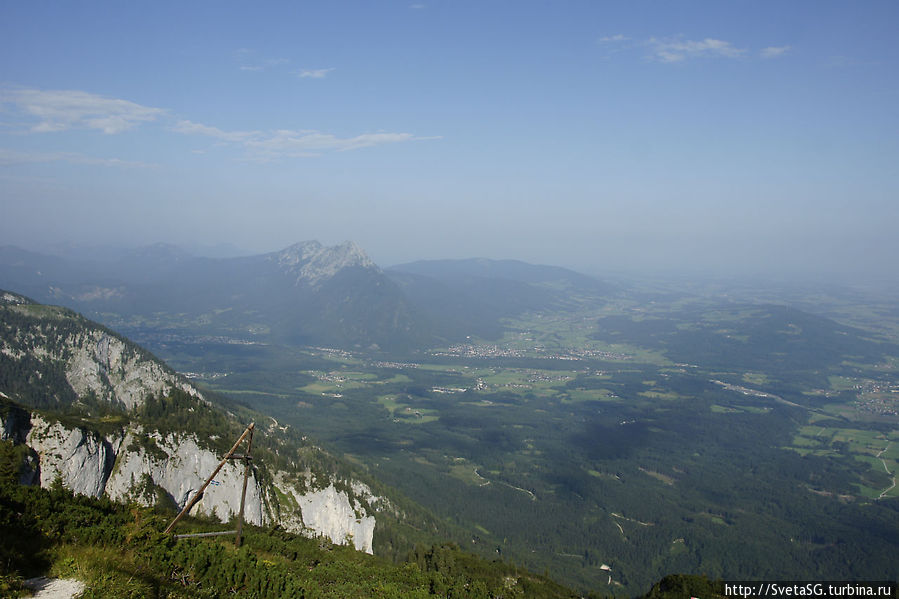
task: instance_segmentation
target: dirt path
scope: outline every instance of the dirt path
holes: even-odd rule
[[[474,468],[474,473],[476,477],[484,482],[479,484],[479,486],[484,486],[488,485],[492,482],[480,475],[477,468]]]
[[[896,476],[892,475],[895,473],[890,472],[888,468],[885,460],[881,457],[883,453],[887,451],[891,447],[892,443],[891,441],[887,446],[887,447],[880,451],[876,456],[882,463],[887,474],[892,476],[892,485],[883,491],[878,498],[878,500],[881,499],[894,488],[896,487],[897,483]]]
[[[532,492],[526,489],[521,488],[502,481],[495,481],[499,484],[501,484],[513,489],[519,491],[528,495],[532,501],[536,501],[537,499],[536,495]],[[480,475],[477,468],[475,468],[474,473],[479,480],[485,481],[478,486],[485,486],[491,484],[491,481],[487,479]]]
[[[652,526],[655,524],[647,522],[644,522],[634,519],[626,517],[617,513],[612,512],[611,515],[616,518],[635,523],[644,526]]]
[[[37,577],[25,581],[25,586],[35,591],[34,599],[73,599],[83,593],[85,589],[85,584],[75,579],[55,579],[44,577]]]
[[[508,487],[526,494],[529,496],[532,501],[536,501],[537,499],[536,495],[532,492],[526,489],[519,487],[500,481],[498,481],[502,484]]]

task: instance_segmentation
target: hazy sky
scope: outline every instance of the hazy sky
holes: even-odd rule
[[[140,244],[162,241],[187,245],[229,242],[251,251],[272,251],[300,240],[356,241],[381,265],[426,258],[485,256],[573,266],[584,270],[662,268],[899,272],[899,3],[827,1],[675,2],[422,0],[414,2],[26,2],[0,2],[0,243],[34,248],[53,242]]]

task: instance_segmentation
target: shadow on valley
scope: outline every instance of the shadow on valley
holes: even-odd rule
[[[870,333],[838,324],[831,320],[784,306],[767,305],[761,306],[721,307],[636,317],[621,315],[602,318],[597,323],[599,331],[591,336],[596,339],[617,340],[662,350],[672,361],[701,365],[706,368],[741,369],[783,374],[822,369],[839,365],[849,357],[858,362],[875,363],[890,355],[899,355],[899,346],[874,337]]]
[[[644,422],[625,421],[608,423],[608,418],[596,419],[585,423],[584,431],[570,436],[571,445],[580,449],[583,455],[592,460],[605,460],[626,458],[649,443],[650,437],[649,425]]]

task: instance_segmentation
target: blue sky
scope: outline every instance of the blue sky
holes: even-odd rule
[[[57,242],[134,245],[163,241],[190,246],[228,243],[257,253],[309,238],[331,244],[352,238],[383,265],[419,259],[483,256],[565,265],[592,272],[635,269],[767,273],[893,273],[899,253],[899,43],[897,2],[528,2],[423,0],[414,2],[233,3],[7,2],[0,4],[0,230],[3,242],[36,249]]]

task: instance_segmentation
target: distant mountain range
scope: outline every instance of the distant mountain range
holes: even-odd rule
[[[492,338],[501,334],[501,320],[524,312],[557,309],[581,300],[594,300],[612,291],[608,285],[570,270],[509,260],[497,261],[483,259],[424,261],[381,269],[353,242],[327,247],[316,241],[305,241],[276,252],[252,256],[216,259],[196,257],[172,245],[158,244],[115,254],[77,252],[74,259],[40,254],[10,246],[0,248],[0,285],[43,302],[58,304],[83,312],[127,334],[148,327],[160,332],[218,335],[248,341],[392,350],[407,350],[461,339],[469,335]]]

